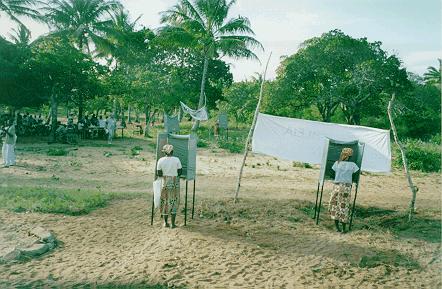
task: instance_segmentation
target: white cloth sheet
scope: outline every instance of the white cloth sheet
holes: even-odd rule
[[[185,105],[183,102],[180,102],[182,108],[185,113],[187,113],[192,116],[193,119],[201,121],[207,121],[208,119],[208,114],[205,106],[197,110],[194,110]]]
[[[252,141],[252,148],[253,152],[269,155],[287,160],[304,162],[311,164],[321,164],[324,146],[326,138],[342,141],[352,141],[356,140],[365,143],[365,147],[361,170],[371,172],[391,172],[391,157],[390,134],[389,130],[385,130],[361,126],[357,126],[337,124],[282,117],[275,116],[259,113]]]

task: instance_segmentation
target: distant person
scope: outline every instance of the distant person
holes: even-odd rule
[[[163,178],[163,184],[161,192],[160,203],[160,211],[164,222],[163,227],[170,227],[168,221],[168,216],[171,215],[171,227],[174,228],[176,227],[175,221],[178,210],[180,198],[180,181],[179,177],[182,173],[182,166],[179,158],[173,156],[173,146],[169,144],[165,144],[162,150],[165,156],[159,159],[157,165],[157,175]]]
[[[106,120],[102,118],[104,117],[101,115],[99,117],[98,123],[100,128],[106,128]]]
[[[93,114],[90,120],[91,125],[94,126],[99,126],[99,122],[98,119],[95,114]]]
[[[106,128],[108,136],[108,144],[112,144],[113,137],[115,133],[116,127],[116,122],[113,116],[114,115],[110,115],[106,121]]]
[[[351,195],[352,179],[353,173],[357,172],[359,168],[355,163],[347,160],[353,155],[353,150],[350,148],[343,148],[341,152],[339,160],[335,162],[332,168],[335,172],[335,177],[333,191],[332,190],[329,206],[329,212],[331,217],[335,222],[336,230],[339,232],[346,233],[346,225],[349,221],[350,211]],[[342,231],[339,225],[342,224]]]
[[[2,147],[2,151],[3,163],[4,167],[7,167],[12,166],[16,164],[15,145],[16,144],[17,136],[15,130],[15,126],[12,119],[7,120],[7,125],[4,129],[5,137]]]

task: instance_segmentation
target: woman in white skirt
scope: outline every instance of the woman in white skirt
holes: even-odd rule
[[[3,163],[4,167],[7,167],[15,165],[16,161],[15,150],[15,146],[17,137],[15,131],[15,126],[12,120],[8,120],[7,127],[4,129],[5,133],[5,138],[3,143],[2,150]]]

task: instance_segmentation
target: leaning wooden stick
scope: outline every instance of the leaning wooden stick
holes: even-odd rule
[[[409,187],[412,193],[412,198],[409,207],[409,218],[408,216],[409,221],[411,220],[415,209],[416,197],[416,195],[418,191],[418,187],[414,185],[410,174],[408,169],[408,165],[406,156],[405,151],[403,146],[400,142],[398,138],[396,128],[393,119],[392,113],[392,109],[393,103],[395,99],[395,93],[393,93],[392,96],[391,100],[389,101],[388,108],[387,110],[391,126],[393,133],[394,139],[400,150],[403,164],[405,173],[407,178]]]
[[[253,134],[254,129],[255,129],[257,118],[262,100],[264,84],[265,83],[266,75],[269,63],[272,54],[271,52],[267,61],[262,79],[260,90],[259,98],[257,106],[255,112],[252,124],[247,138],[245,146],[245,150],[242,163],[240,169],[237,186],[234,201],[237,202],[241,181],[243,170],[247,156],[248,154],[250,141]]]

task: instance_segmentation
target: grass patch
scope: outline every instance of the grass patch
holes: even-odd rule
[[[219,141],[218,144],[219,148],[225,149],[229,151],[231,153],[239,153],[243,152],[244,146],[244,144],[234,141]]]
[[[92,211],[106,206],[111,200],[125,198],[125,195],[114,193],[105,193],[97,191],[79,190],[67,190],[40,188],[0,188],[0,207],[8,209],[15,212],[29,212],[52,213],[70,215],[81,215],[90,213]]]
[[[55,147],[56,148],[49,148],[47,152],[47,155],[50,156],[64,156],[68,155],[68,151],[66,149],[58,147],[59,148]]]
[[[358,266],[361,268],[372,268],[383,265],[388,265],[396,267],[402,267],[413,270],[420,269],[421,267],[419,263],[415,260],[404,255],[398,253],[398,252],[393,251],[391,252],[377,252],[376,255],[368,256],[362,256],[359,262]]]
[[[144,149],[140,146],[135,146],[131,148],[131,154],[132,156],[136,156],[140,154],[140,152]]]

